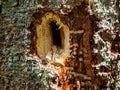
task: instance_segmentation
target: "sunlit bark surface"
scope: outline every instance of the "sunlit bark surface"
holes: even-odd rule
[[[115,26],[115,28],[109,26],[109,22],[111,18],[107,21],[103,19],[104,20],[100,20],[107,14],[100,15],[96,15],[101,11],[99,7],[95,7],[96,3],[99,6],[100,2],[94,3],[97,0],[1,0],[0,3],[0,90],[40,90],[91,90],[100,90],[105,89],[109,87],[114,88],[116,83],[115,81],[118,76],[118,71],[119,67],[117,67],[120,53],[120,45],[119,41],[120,39],[120,35],[119,28]],[[115,9],[118,14],[117,18],[120,23],[120,14],[119,16],[120,8],[120,4],[119,0],[115,0],[115,5],[116,3]],[[109,65],[104,64],[107,57],[107,51],[103,51],[106,47],[108,50],[108,54],[109,58],[114,59],[112,62],[108,61]],[[104,25],[104,27],[100,29],[100,25]],[[103,2],[108,0],[99,0]],[[107,30],[103,30],[103,28],[107,28]],[[93,9],[98,8],[96,11]],[[105,10],[106,14],[108,12]],[[110,29],[114,29],[113,31]],[[115,21],[115,19],[112,20]],[[97,50],[102,50],[102,51]]]

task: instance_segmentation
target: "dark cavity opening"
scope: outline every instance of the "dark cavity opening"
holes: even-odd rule
[[[57,26],[56,24],[53,20],[50,24],[51,28],[52,34],[53,45],[54,45],[61,48],[62,47],[61,38],[61,34],[59,28],[58,24]]]

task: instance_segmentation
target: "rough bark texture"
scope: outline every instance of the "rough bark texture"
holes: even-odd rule
[[[40,69],[35,70],[34,68],[38,68],[35,59],[29,60],[28,58],[31,53],[34,55],[35,52],[42,60],[42,64],[47,65],[49,62],[49,60],[60,59],[52,65],[62,67],[61,70],[60,77],[66,76],[66,82],[68,83],[63,84],[64,90],[69,90],[67,86],[69,86],[70,90],[76,90],[80,88],[84,90],[89,90],[91,87],[91,90],[95,90],[96,85],[99,89],[96,90],[101,90],[101,87],[104,87],[106,83],[105,80],[95,75],[96,73],[95,68],[92,67],[92,64],[97,64],[103,61],[103,58],[98,54],[94,54],[92,51],[93,47],[97,46],[92,44],[94,43],[92,39],[93,35],[96,30],[99,30],[96,24],[97,19],[94,15],[90,15],[88,11],[88,4],[82,1],[89,1],[87,0],[49,0],[15,0],[13,4],[12,1],[5,0],[5,4],[4,2],[2,6],[0,3],[0,53],[1,57],[0,66],[0,90],[27,90],[25,89],[33,90],[52,90],[49,83],[49,78],[43,77],[47,75],[46,69],[39,71]],[[57,27],[59,30],[62,44],[60,45],[53,44],[54,40],[53,40],[51,32],[52,32],[50,22],[53,21],[56,25],[52,27]],[[119,52],[118,49],[120,47],[113,44],[113,52]],[[106,33],[100,33],[106,41],[112,37],[104,38]],[[120,37],[114,40],[119,46],[118,42]],[[101,67],[101,71],[106,71],[104,67]],[[50,58],[46,58],[46,56],[53,56]],[[58,57],[54,57],[55,53]],[[31,33],[28,31],[27,30],[31,30]],[[46,50],[40,50],[44,48]],[[117,2],[116,4],[119,7]],[[45,27],[45,31],[43,30]],[[46,82],[48,83],[46,86]],[[119,2],[119,0],[116,1]],[[37,76],[40,75],[42,76]]]
[[[68,81],[71,86],[71,90],[73,90],[74,86],[74,82],[72,82],[72,80],[76,82],[75,79],[76,77],[81,83],[81,88],[83,88],[86,90],[88,90],[89,86],[89,85],[86,84],[89,83],[89,82],[94,85],[94,84],[100,87],[101,81],[99,77],[95,76],[95,73],[94,68],[90,67],[92,66],[92,62],[94,62],[93,57],[94,56],[92,51],[93,45],[92,40],[92,36],[94,32],[96,27],[97,27],[95,22],[97,21],[96,17],[94,15],[90,15],[88,12],[88,6],[86,3],[82,3],[82,4],[75,5],[73,9],[65,14],[62,14],[60,11],[56,10],[52,10],[48,8],[39,8],[39,10],[35,13],[34,13],[32,17],[33,19],[30,28],[33,28],[34,26],[34,30],[30,29],[33,31],[31,32],[37,33],[36,27],[39,25],[41,25],[43,19],[41,18],[44,17],[46,13],[53,13],[53,17],[51,17],[51,19],[57,21],[55,22],[59,22],[55,19],[54,15],[55,15],[60,18],[60,21],[69,28],[67,32],[68,33],[71,35],[68,38],[69,38],[69,42],[67,41],[64,42],[68,42],[64,44],[70,43],[69,44],[70,46],[67,50],[71,52],[67,52],[66,57],[68,58],[61,58],[66,60],[64,60],[65,65],[64,68],[67,67],[69,68],[68,71],[66,70],[67,74],[66,72]],[[36,40],[39,39],[39,35],[41,34],[34,34],[32,35],[36,38],[32,38],[33,45],[31,46],[36,46],[35,48],[36,51],[33,50],[33,47],[31,48],[33,51],[38,53],[38,55],[43,54],[41,53],[40,53],[38,49],[39,49],[41,45],[39,42],[37,46],[36,45]],[[42,36],[41,38],[48,37],[43,35]],[[49,43],[45,43],[48,44],[45,46],[49,47]],[[66,40],[67,37],[64,37],[65,39]],[[48,53],[50,50],[49,48]],[[44,58],[42,59],[45,59],[45,55]],[[46,25],[45,25],[46,27],[48,26]],[[67,48],[63,49],[64,50]],[[48,35],[50,35],[49,33]],[[72,67],[72,71],[71,69]],[[63,30],[64,32],[64,29]],[[74,77],[71,77],[72,76]],[[92,89],[92,86],[91,87]]]

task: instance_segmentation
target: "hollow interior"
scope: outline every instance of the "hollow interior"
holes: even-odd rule
[[[69,51],[70,53],[69,49],[70,45],[69,44],[69,30],[68,26],[62,23],[58,15],[56,15],[52,13],[47,13],[43,18],[42,16],[42,21],[40,25],[36,25],[36,35],[37,33],[36,45],[37,53],[40,58],[45,59],[56,61],[60,61],[61,64],[69,55]]]
[[[56,24],[53,20],[51,23],[50,21],[50,25],[52,34],[53,45],[55,45],[57,47],[62,48],[61,34],[58,24],[57,26]]]

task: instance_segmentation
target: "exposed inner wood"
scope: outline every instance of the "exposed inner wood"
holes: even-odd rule
[[[48,13],[43,17],[42,18],[42,22],[41,24],[36,26],[37,36],[36,44],[37,52],[39,56],[40,57],[44,59],[46,58],[50,60],[59,61],[62,63],[64,59],[65,60],[68,57],[69,53],[69,29],[66,24],[65,26],[61,21],[59,17],[59,16],[56,15],[52,13]],[[61,59],[59,60],[56,59]]]
[[[97,84],[99,88],[101,81],[98,76],[96,78],[94,68],[92,68],[92,62],[94,62],[92,48],[91,42],[92,40],[92,36],[96,26],[95,21],[97,20],[94,15],[89,15],[89,13],[87,11],[87,5],[77,5],[79,6],[75,6],[71,11],[64,15],[59,12],[56,12],[46,8],[40,8],[40,10],[34,14],[33,15],[33,25],[35,26],[36,40],[35,44],[37,53],[40,58],[43,59],[51,60],[56,66],[60,66],[63,68],[61,69],[68,67],[66,68],[64,73],[66,74],[69,84],[75,84],[72,82],[74,79],[74,77],[78,77],[78,80],[87,81],[91,81],[91,83]]]

